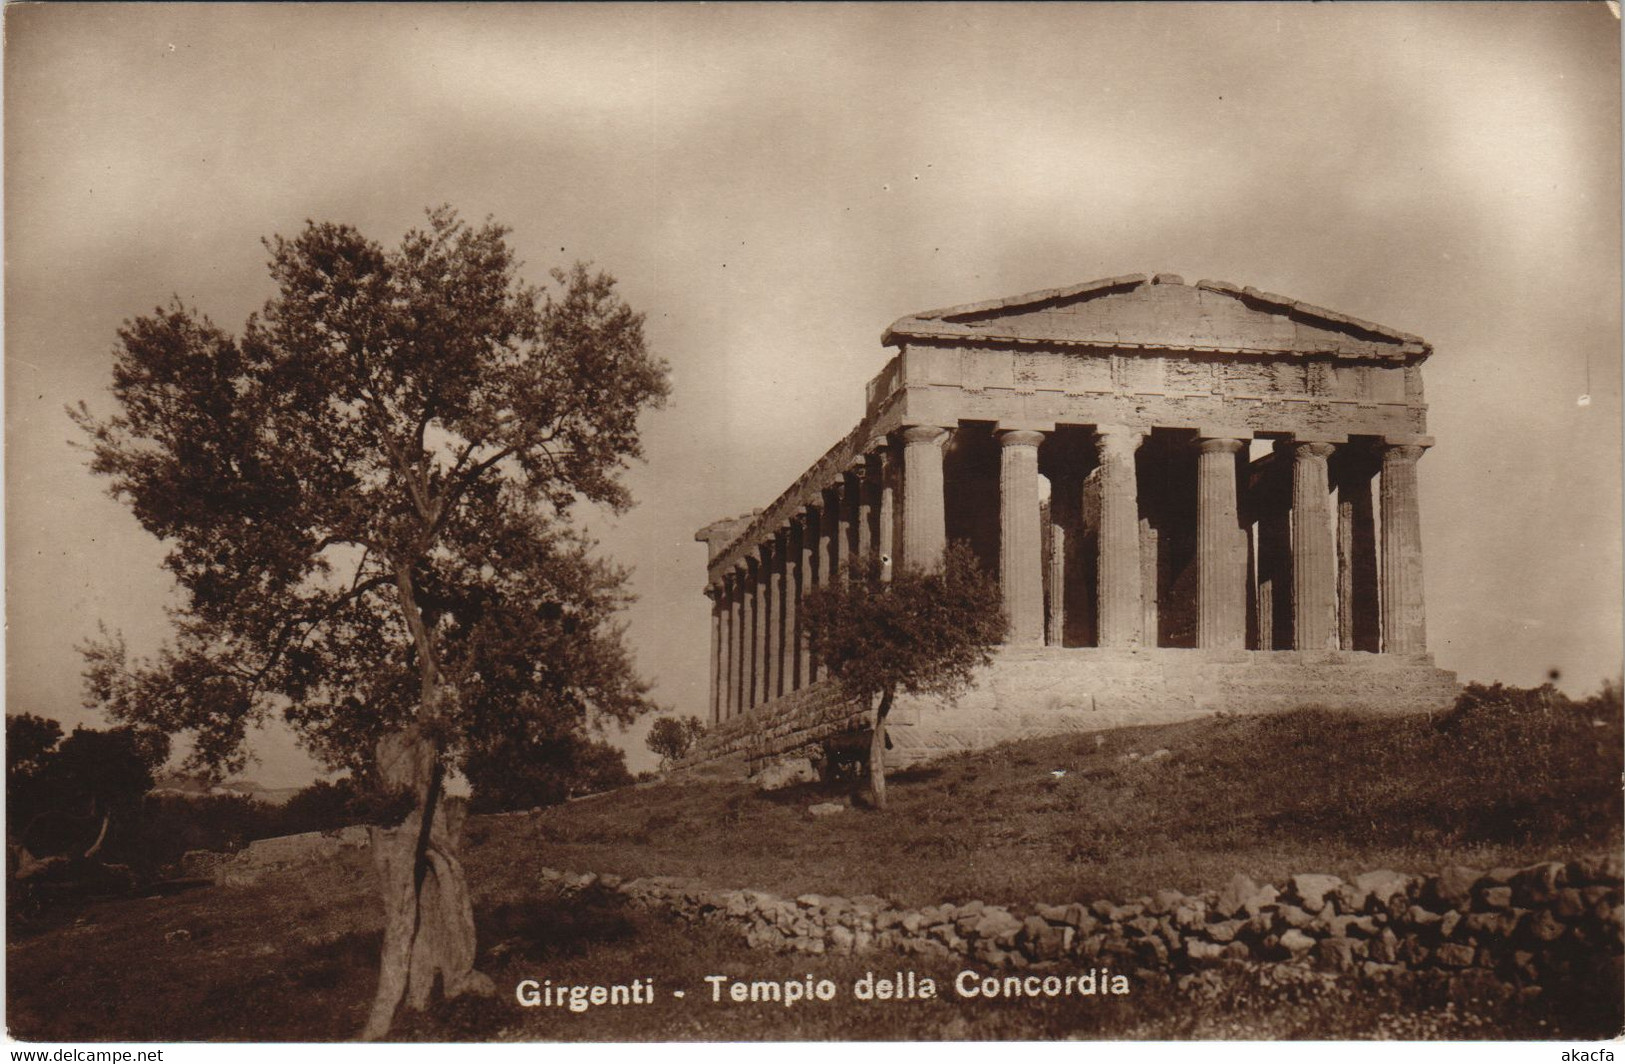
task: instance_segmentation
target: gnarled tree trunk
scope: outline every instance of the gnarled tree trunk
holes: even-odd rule
[[[875,724],[872,731],[869,758],[869,776],[871,800],[875,809],[882,810],[886,809],[886,784],[884,763],[886,746],[886,722],[893,699],[893,690],[887,689],[883,694],[876,710]]]
[[[378,991],[362,1037],[371,1041],[387,1034],[401,1000],[416,1011],[430,1002],[437,979],[446,998],[468,993],[489,994],[495,990],[489,978],[473,968],[476,944],[472,908],[464,874],[456,853],[464,812],[461,802],[444,795],[442,770],[434,746],[414,727],[380,741],[377,761],[383,786],[397,791],[408,790],[418,798],[412,811],[398,827],[373,827],[370,837],[386,914]]]

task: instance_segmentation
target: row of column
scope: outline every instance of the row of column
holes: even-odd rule
[[[812,661],[804,629],[798,622],[799,605],[810,590],[827,585],[851,559],[893,554],[893,530],[897,522],[894,484],[897,472],[888,441],[880,440],[820,493],[820,500],[800,507],[780,529],[706,590],[712,601],[712,721],[726,720],[824,678],[825,670]],[[941,461],[936,464],[940,496]]]
[[[1291,471],[1290,509],[1263,516],[1262,522],[1284,521],[1289,586],[1266,588],[1266,595],[1290,612],[1293,649],[1337,649],[1356,624],[1358,538],[1370,535],[1373,521],[1369,475],[1339,484],[1338,535],[1334,540],[1328,462],[1337,446],[1320,440],[1294,440],[1282,449]],[[1251,553],[1249,533],[1240,513],[1237,465],[1249,442],[1242,437],[1200,437],[1197,473],[1197,646],[1235,650],[1246,647]],[[1118,426],[1101,426],[1094,435],[1100,476],[1097,576],[1099,646],[1132,647],[1156,642],[1147,632],[1136,454],[1146,432]],[[1010,625],[1008,644],[1041,645],[1045,640],[1038,459],[1044,432],[1015,428],[1000,430],[1000,580]],[[1424,447],[1387,443],[1381,453],[1380,617],[1381,651],[1420,654],[1425,648],[1419,514],[1415,467]],[[929,562],[943,547],[942,428],[911,428],[904,431],[904,561]]]
[[[946,544],[943,448],[949,430],[928,424],[900,430],[901,469],[888,439],[877,440],[853,466],[712,586],[713,720],[725,720],[822,678],[810,655],[796,614],[808,590],[829,582],[852,555],[894,554],[894,529],[901,535],[899,564],[930,566]],[[1290,504],[1259,513],[1258,621],[1261,632],[1276,632],[1289,614],[1293,649],[1336,649],[1354,626],[1360,580],[1358,540],[1371,537],[1373,515],[1369,475],[1340,482],[1335,539],[1328,463],[1337,445],[1313,439],[1278,444],[1277,459],[1290,463]],[[1246,646],[1252,548],[1239,505],[1238,458],[1249,444],[1243,437],[1206,436],[1197,441],[1197,646],[1236,650]],[[1099,646],[1132,647],[1155,643],[1155,633],[1147,633],[1136,458],[1144,430],[1102,425],[1094,434],[1100,486],[1097,576]],[[1030,428],[1000,430],[1000,578],[1012,645],[1041,645],[1045,642],[1038,450],[1046,435]],[[1381,448],[1380,649],[1388,653],[1419,653],[1426,649],[1416,468],[1423,446],[1387,443]],[[1263,634],[1262,648],[1279,645]]]

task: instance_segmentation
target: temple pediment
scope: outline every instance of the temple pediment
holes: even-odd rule
[[[1178,276],[1134,274],[1098,280],[1067,288],[1039,291],[1004,299],[923,312],[898,319],[884,333],[882,343],[897,346],[911,341],[1026,346],[1074,346],[1156,351],[1207,351],[1231,354],[1317,354],[1354,359],[1420,360],[1432,351],[1420,337],[1272,293],[1207,279],[1188,286]]]

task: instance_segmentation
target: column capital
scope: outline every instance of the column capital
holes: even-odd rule
[[[999,442],[1002,447],[1037,447],[1044,441],[1045,435],[1042,431],[1030,429],[1000,429],[998,433]]]
[[[1233,454],[1238,453],[1248,441],[1242,438],[1228,437],[1200,437],[1199,442],[1199,449],[1203,454],[1224,453]]]
[[[892,447],[891,437],[886,434],[879,434],[868,439],[862,449],[864,457],[873,456],[877,457],[882,456]]]
[[[1294,440],[1293,445],[1294,455],[1299,458],[1307,458],[1324,460],[1330,457],[1337,448],[1333,443],[1321,441],[1303,440]]]
[[[1109,454],[1117,456],[1132,456],[1140,446],[1147,434],[1145,430],[1119,425],[1098,425],[1095,430],[1094,440],[1099,458],[1104,458]]]
[[[926,443],[939,445],[944,442],[949,434],[949,430],[944,426],[923,424],[904,426],[898,433],[906,444]]]
[[[1382,459],[1385,464],[1394,461],[1401,461],[1409,463],[1416,463],[1423,455],[1430,445],[1419,443],[1389,443],[1385,441],[1382,450]]]

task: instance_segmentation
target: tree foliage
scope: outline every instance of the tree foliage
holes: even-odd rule
[[[471,810],[484,813],[520,810],[562,803],[569,798],[627,786],[633,782],[622,750],[602,740],[594,740],[576,731],[557,736],[513,737],[483,748],[469,757],[466,770],[473,793]]]
[[[122,327],[114,363],[115,416],[99,420],[82,406],[74,415],[91,440],[92,467],[170,549],[166,562],[185,594],[173,643],[152,663],[133,663],[116,635],[87,646],[89,699],[119,718],[194,734],[193,767],[241,769],[246,731],[280,709],[328,766],[366,770],[376,739],[421,717],[439,718],[438,746],[453,756],[515,714],[593,714],[625,722],[648,707],[611,618],[625,602],[623,571],[590,558],[588,543],[561,518],[578,499],[623,508],[630,501],[615,474],[640,451],[636,415],[665,396],[664,366],[645,352],[641,319],[615,295],[613,279],[582,266],[554,275],[563,291],[542,293],[520,281],[501,226],[470,227],[443,207],[389,253],[349,226],[310,222],[298,237],[268,242],[278,293],[235,339],[178,302]],[[442,682],[456,686],[455,704],[441,704]]]
[[[591,557],[589,542],[568,523],[575,504],[629,505],[618,473],[641,452],[637,417],[667,394],[666,367],[646,351],[642,319],[617,296],[614,279],[578,264],[545,292],[522,282],[503,226],[466,224],[446,207],[388,251],[347,225],[309,222],[297,237],[267,242],[276,294],[235,338],[178,301],[123,326],[114,352],[112,417],[72,412],[90,441],[92,468],[170,550],[165,561],[184,594],[172,641],[151,661],[132,661],[121,637],[107,634],[85,646],[87,700],[117,718],[192,736],[191,767],[218,773],[243,767],[248,731],[279,713],[323,762],[414,797],[415,855],[389,865],[390,881],[446,907],[461,964],[472,959],[472,932],[451,825],[439,814],[443,775],[529,718],[556,734],[589,719],[627,722],[650,707],[612,617],[626,601],[623,571]],[[420,943],[440,932],[418,912],[392,909],[384,953],[411,952],[411,999],[419,1004],[439,977]],[[369,1034],[387,1021],[382,989]],[[445,969],[448,989],[467,974]]]
[[[61,724],[55,720],[26,713],[6,715],[6,762],[9,794],[14,786],[38,774],[43,768],[48,757],[62,737]]]
[[[884,750],[886,717],[898,693],[952,699],[964,690],[979,669],[991,662],[991,649],[1003,639],[1007,626],[998,583],[982,569],[968,544],[951,544],[934,568],[902,567],[886,582],[879,562],[868,559],[807,596],[798,616],[807,629],[812,657],[825,665],[847,699],[873,709],[876,722],[871,736],[870,783],[876,806],[884,807]]]
[[[81,851],[105,838],[109,831],[127,831],[138,817],[142,798],[153,785],[154,772],[164,764],[170,750],[166,735],[128,726],[102,730],[79,727],[64,738],[57,721],[26,714],[6,716],[7,764],[7,825],[9,842],[37,855]]]
[[[685,717],[662,717],[654,721],[645,739],[647,748],[659,756],[661,768],[666,769],[682,759],[690,749],[705,733],[705,724],[696,716],[690,715]]]

